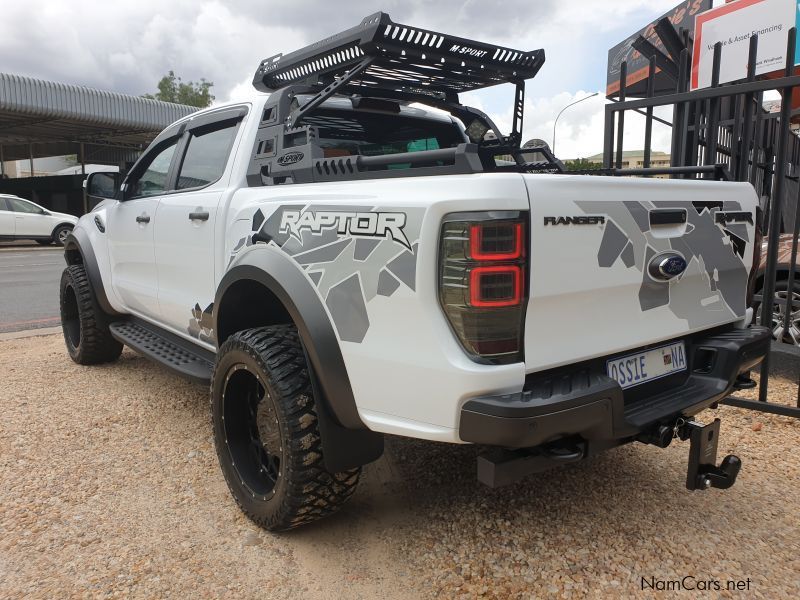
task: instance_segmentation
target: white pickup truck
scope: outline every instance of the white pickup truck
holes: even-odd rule
[[[736,456],[715,465],[717,421],[703,428],[691,418],[728,395],[768,351],[769,331],[753,326],[746,300],[757,232],[756,196],[748,184],[688,179],[669,180],[564,174],[547,147],[520,150],[524,84],[544,62],[543,51],[522,52],[397,24],[380,12],[351,29],[302,50],[262,61],[253,83],[267,94],[251,101],[203,110],[171,125],[153,141],[110,198],[81,219],[66,242],[60,304],[67,350],[76,363],[89,364],[116,360],[125,344],[192,380],[210,384],[214,436],[221,468],[235,499],[250,518],[271,531],[290,528],[332,513],[353,493],[362,466],[382,455],[384,434],[490,446],[478,460],[478,479],[497,486],[556,464],[580,460],[612,446],[634,441],[667,446],[674,437],[693,438],[688,488],[730,487],[739,471]],[[516,85],[514,129],[505,137],[484,113],[458,103],[458,93],[506,82]],[[87,182],[91,194],[104,176],[95,174]]]

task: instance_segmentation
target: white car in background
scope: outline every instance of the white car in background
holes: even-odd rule
[[[62,247],[67,237],[79,219],[72,215],[50,211],[28,200],[11,195],[0,195],[0,241],[9,240],[34,240],[43,245],[54,243]]]

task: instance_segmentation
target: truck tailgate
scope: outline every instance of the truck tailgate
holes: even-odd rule
[[[752,261],[756,196],[750,184],[704,181],[641,179],[586,176],[524,175],[531,205],[530,264],[530,295],[525,324],[525,369],[530,372],[620,352],[742,319],[745,315],[747,279]],[[667,280],[650,275],[664,259],[678,255],[687,263],[683,272]],[[676,271],[684,266],[678,259]]]

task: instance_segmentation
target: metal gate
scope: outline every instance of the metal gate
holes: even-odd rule
[[[722,45],[718,42],[714,49],[711,87],[689,92],[691,40],[686,35],[680,36],[667,21],[660,22],[656,30],[668,53],[663,53],[641,38],[633,45],[650,58],[646,98],[626,99],[627,64],[622,62],[619,96],[616,101],[606,105],[604,140],[604,170],[609,173],[646,176],[667,175],[673,178],[714,178],[750,182],[759,196],[761,205],[761,227],[767,242],[765,267],[753,285],[762,292],[753,296],[753,305],[760,323],[773,329],[772,350],[763,363],[758,380],[758,401],[733,396],[725,400],[726,404],[777,414],[800,417],[800,368],[796,368],[797,398],[794,406],[768,401],[770,364],[778,352],[786,352],[800,363],[800,330],[800,275],[797,264],[800,206],[800,138],[790,131],[792,94],[796,87],[800,94],[800,76],[794,76],[796,31],[793,27],[788,34],[787,63],[782,78],[757,81],[755,75],[758,36],[750,38],[747,78],[744,82],[721,85],[719,79]],[[643,169],[622,169],[625,116],[630,110],[645,116]],[[651,144],[654,121],[672,127],[671,167],[651,168]],[[655,96],[654,84],[657,68],[675,80],[675,93]],[[772,89],[782,96],[780,112],[771,112],[764,109],[764,94]],[[654,115],[657,107],[672,107],[672,122]],[[788,260],[783,259],[788,247]]]

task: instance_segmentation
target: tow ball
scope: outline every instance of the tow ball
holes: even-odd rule
[[[686,484],[687,490],[705,490],[710,488],[727,489],[734,485],[742,464],[740,459],[734,455],[727,455],[717,467],[716,462],[720,425],[720,419],[716,418],[713,422],[706,425],[693,421],[688,421],[678,427],[677,432],[679,438],[684,441],[688,439],[690,443],[689,458]]]

